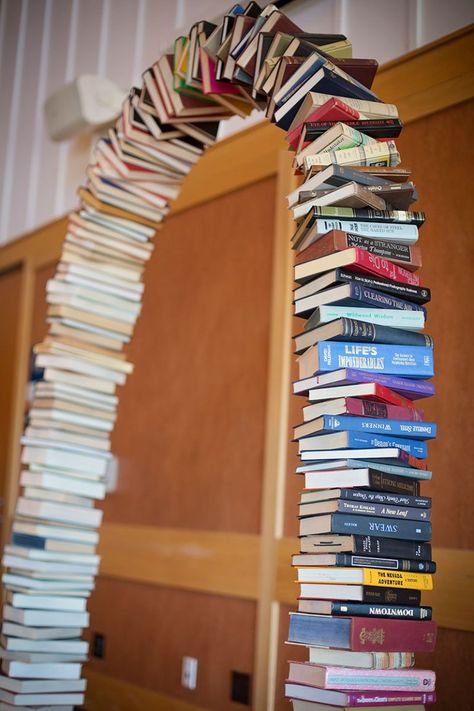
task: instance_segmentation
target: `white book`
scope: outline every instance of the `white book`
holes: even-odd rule
[[[128,313],[136,319],[141,312],[141,302],[137,300],[132,301],[115,295],[105,293],[101,290],[81,285],[72,284],[65,280],[56,278],[48,280],[46,287],[47,293],[60,295],[87,300],[89,300],[93,303],[101,303],[105,304],[110,308],[123,310],[123,312]]]
[[[109,215],[99,211],[92,207],[88,206],[80,211],[80,215],[97,223],[107,226],[116,231],[121,231],[125,234],[132,235],[139,235],[149,239],[153,238],[156,232],[155,228],[133,221],[121,217]]]
[[[18,545],[10,544],[6,544],[4,548],[4,552],[13,555],[20,556],[34,560],[74,563],[85,565],[98,565],[100,562],[100,556],[96,554],[85,554],[69,552],[53,551],[45,550],[34,547],[25,547]]]
[[[132,292],[141,297],[144,291],[144,284],[142,283],[138,274],[133,275],[129,274],[124,275],[108,268],[105,264],[95,262],[91,263],[82,262],[80,263],[74,263],[70,261],[61,261],[57,267],[58,274],[56,278],[60,275],[66,274],[84,278]]]
[[[16,608],[36,609],[45,610],[80,612],[85,612],[87,602],[85,598],[78,598],[63,596],[53,596],[39,595],[33,596],[20,593],[8,593],[7,598],[12,606]]]
[[[8,676],[0,675],[0,688],[14,693],[23,694],[64,692],[84,691],[86,686],[86,679],[80,679],[42,680],[44,679],[30,680],[16,679]],[[9,666],[11,663],[5,663]]]
[[[73,452],[55,450],[44,447],[24,446],[22,452],[21,459],[22,463],[28,464],[29,463],[55,467],[73,471],[90,471],[99,475],[104,476],[106,472],[108,459],[104,456],[90,456]]]
[[[64,492],[52,491],[45,488],[37,488],[30,486],[24,486],[23,493],[25,497],[30,499],[52,501],[58,503],[63,503],[76,506],[81,506],[91,508],[93,507],[93,501],[86,497],[78,496]]]
[[[120,385],[124,385],[126,381],[126,374],[96,364],[82,359],[78,357],[52,354],[38,353],[35,360],[36,366],[40,368],[57,368],[65,370],[69,370],[79,374],[88,376],[111,382]]]
[[[42,380],[35,383],[35,393],[45,392],[52,393],[58,397],[63,396],[71,399],[76,398],[91,405],[96,405],[101,408],[108,409],[112,411],[116,411],[118,404],[118,396],[100,392],[85,387],[72,384],[45,380]]]
[[[67,627],[84,628],[89,625],[89,612],[83,612],[62,611],[50,610],[22,609],[15,608],[9,605],[3,605],[3,619],[14,623],[32,627]]]
[[[124,286],[119,286],[114,284],[110,284],[84,275],[63,271],[57,273],[56,278],[74,287],[85,288],[91,289],[105,295],[109,295],[120,298],[124,300],[128,300],[133,303],[140,304],[142,297],[142,291],[134,291]]]
[[[62,522],[80,526],[95,528],[99,527],[102,520],[103,512],[100,510],[54,503],[45,501],[37,501],[20,496],[17,501],[17,505],[16,510],[19,515],[40,519],[45,519],[52,522]]]
[[[65,594],[67,590],[71,592],[78,597],[82,592],[87,593],[94,589],[94,583],[93,578],[89,578],[90,582],[81,582],[76,580],[38,579],[29,576],[17,574],[16,571],[2,574],[2,580],[6,588],[27,593],[31,590],[43,593],[54,594],[52,593]]]
[[[44,465],[31,463],[26,471],[44,474],[46,473],[58,476],[71,477],[85,481],[105,483],[105,477],[101,475],[93,473],[68,470],[63,469],[59,467],[47,466]]]
[[[84,654],[88,654],[88,642],[79,638],[80,630],[76,630],[77,635],[70,634],[71,630],[67,629],[63,631],[67,634],[63,639],[47,638],[34,639],[25,637],[24,635],[16,637],[13,634],[18,626],[7,623],[11,629],[10,636],[2,637],[2,644],[7,650],[14,651],[21,651],[41,653]],[[9,633],[3,632],[4,636]]]
[[[60,443],[62,442],[94,449],[106,452],[110,452],[111,446],[110,440],[103,437],[88,436],[81,434],[68,431],[62,428],[60,423],[43,420],[38,423],[37,417],[35,420],[36,426],[30,426],[26,427],[25,432],[26,437],[34,439],[43,439],[49,443],[54,442]]]
[[[419,331],[423,329],[425,324],[425,314],[421,311],[414,311],[398,309],[387,309],[341,306],[321,305],[317,310],[319,315],[318,324],[324,324],[339,318],[350,318],[401,329]]]
[[[391,447],[384,448],[351,449],[323,450],[311,450],[300,452],[301,461],[326,460],[347,458],[354,459],[398,459],[401,455],[402,449]]]
[[[18,661],[30,664],[52,663],[84,663],[88,661],[88,656],[85,654],[60,654],[56,653],[52,654],[47,653],[23,652],[8,651],[0,647],[0,659],[3,659],[11,661]]]
[[[54,641],[55,643],[59,640],[71,640],[75,642],[77,649],[87,650],[87,642],[79,639],[82,632],[82,628],[42,628],[25,626],[11,622],[3,622],[2,626],[3,644],[8,649],[24,650],[35,651],[32,642],[36,640],[36,651],[40,651],[41,647],[44,646],[44,651],[58,651],[61,642],[58,643],[57,648],[53,650],[53,646],[48,640]],[[66,646],[63,642],[64,650]]]
[[[23,444],[25,448],[35,448],[49,451],[52,450],[59,453],[65,453],[73,455],[88,456],[98,460],[103,459],[106,463],[111,457],[110,453],[99,449],[72,444],[66,442],[50,441],[46,439],[32,438],[25,435],[21,437],[21,444]],[[109,421],[113,421],[112,416]],[[60,407],[60,402],[57,403]]]
[[[16,556],[8,554],[4,554],[2,560],[4,566],[20,571],[24,574],[29,574],[25,571],[30,571],[33,573],[41,573],[41,577],[46,578],[63,578],[72,579],[73,575],[87,576],[86,580],[98,573],[98,566],[64,562],[59,562],[48,560],[40,560],[30,559],[23,556]]]
[[[71,385],[78,387],[84,386],[85,388],[94,390],[100,393],[114,395],[116,388],[115,383],[101,378],[97,378],[64,371],[60,369],[51,367],[46,367],[43,376],[45,381]]]
[[[55,693],[17,694],[4,690],[0,689],[0,702],[7,702],[17,709],[22,706],[27,708],[34,706],[37,711],[44,708],[44,705],[52,704],[52,710],[56,711],[64,706],[67,710],[71,706],[83,705],[85,696],[84,693]]]
[[[110,306],[91,300],[70,292],[62,291],[50,291],[47,292],[46,300],[48,304],[59,305],[64,305],[78,310],[96,315],[133,326],[139,314],[131,313],[128,309],[120,310],[120,308]]]
[[[32,407],[29,412],[30,421],[46,418],[55,422],[59,428],[61,422],[78,425],[109,433],[113,430],[114,422],[109,420],[105,420],[101,418],[89,416],[58,409],[40,408]]]
[[[7,675],[11,677],[19,677],[23,679],[44,679],[67,680],[76,680],[80,679],[82,665],[79,663],[28,663],[17,661],[4,660],[2,664],[2,671]]]
[[[66,541],[74,543],[80,543],[97,545],[99,538],[97,531],[65,525],[62,526],[30,520],[17,520],[13,521],[12,527],[14,532],[27,534],[45,538],[57,539],[60,541]]]
[[[100,483],[90,482],[70,477],[44,473],[35,473],[24,470],[21,474],[20,483],[24,486],[44,487],[46,489],[59,492],[64,492],[84,497],[90,497],[94,499],[104,499],[106,491],[106,487],[104,483]]]

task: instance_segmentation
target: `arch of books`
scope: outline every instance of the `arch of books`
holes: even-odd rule
[[[302,424],[296,428],[304,486],[299,509],[301,550],[293,559],[300,588],[298,611],[290,615],[289,641],[308,646],[308,662],[290,664],[286,693],[298,711],[329,704],[345,706],[416,705],[434,701],[435,672],[413,669],[415,651],[432,651],[436,634],[430,608],[421,606],[421,590],[430,588],[435,565],[431,560],[430,499],[420,496],[420,481],[431,476],[426,470],[426,440],[435,435],[436,424],[425,422],[416,400],[433,394],[432,339],[422,333],[429,290],[420,287],[418,233],[425,216],[407,209],[417,196],[408,170],[401,168],[395,140],[402,129],[395,106],[381,102],[370,88],[378,64],[375,60],[351,58],[351,44],[341,35],[306,34],[278,10],[251,3],[246,9],[236,4],[219,26],[200,21],[144,74],[142,87],[132,89],[112,130],[98,143],[77,208],[70,215],[61,258],[47,289],[49,333],[36,348],[36,366],[45,370],[37,383],[23,440],[21,486],[10,542],[5,549],[1,700],[10,705],[71,708],[84,702],[85,683],[80,671],[88,650],[80,634],[88,624],[87,601],[100,563],[95,551],[102,514],[93,504],[105,496],[104,479],[118,400],[116,390],[133,368],[121,354],[140,312],[144,267],[152,252],[154,236],[187,174],[216,136],[220,120],[259,107],[285,133],[297,170],[305,180],[287,199],[297,225],[291,242],[295,252],[295,315],[306,319],[296,341],[299,371],[294,393],[306,396]]]

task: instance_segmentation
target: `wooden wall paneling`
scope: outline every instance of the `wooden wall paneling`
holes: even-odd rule
[[[11,519],[16,505],[19,471],[19,460],[20,450],[19,443],[24,421],[26,386],[30,355],[30,338],[34,293],[34,271],[29,261],[25,261],[21,269],[21,276],[18,295],[18,323],[15,342],[15,361],[12,376],[12,398],[9,407],[9,418],[10,426],[8,434],[6,465],[6,476],[4,490],[4,515],[2,529],[2,546],[5,542],[9,533]]]
[[[260,538],[255,534],[249,534],[143,526],[105,523],[101,529],[99,552],[102,557],[100,572],[102,576],[191,590],[214,593],[242,598],[257,599],[258,594]]]
[[[127,683],[107,675],[94,672],[86,667],[84,674],[87,680],[87,711],[142,711],[146,708],[146,711],[207,711],[203,708],[139,686]]]
[[[91,659],[90,671],[111,676],[124,682],[145,688],[212,711],[236,711],[243,706],[230,701],[231,671],[252,674],[254,659],[254,640],[256,617],[256,602],[227,597],[99,578],[95,592],[90,601],[91,617],[91,634],[100,633],[105,636],[105,653],[102,659]],[[193,691],[181,687],[181,667],[183,654],[198,658],[197,688]]]
[[[474,483],[470,464],[474,458],[474,425],[470,392],[474,391],[474,379],[471,364],[472,338],[468,324],[473,322],[472,278],[474,267],[474,248],[471,225],[471,205],[467,186],[472,182],[472,166],[474,162],[474,151],[470,135],[470,127],[474,120],[474,100],[433,115],[406,127],[399,142],[404,164],[412,168],[420,199],[417,208],[427,212],[427,223],[421,228],[420,238],[424,263],[422,273],[423,282],[433,290],[433,300],[428,306],[427,330],[435,338],[436,396],[423,404],[428,419],[436,421],[439,427],[439,438],[430,445],[429,465],[433,470],[433,480],[423,486],[423,490],[434,498],[433,521],[434,544],[438,546],[474,549],[474,532],[472,526],[472,500],[474,496]]]
[[[291,217],[286,205],[285,196],[295,188],[295,179],[291,172],[291,158],[286,150],[279,153],[276,194],[270,327],[270,344],[267,377],[266,412],[263,471],[261,521],[260,528],[261,532],[255,674],[254,705],[258,709],[271,708],[273,704],[276,662],[277,606],[274,602],[274,591],[277,556],[277,537],[281,535],[282,519],[286,474],[286,439],[288,420],[290,357],[292,268],[293,258],[289,240],[292,228]]]
[[[255,533],[260,527],[261,479],[264,451],[265,403],[268,355],[275,189],[275,179],[268,179],[172,217],[157,238],[157,249],[148,268],[144,305],[128,355],[136,367],[120,397],[118,421],[111,441],[119,462],[118,490],[108,496],[104,504],[105,522]]]
[[[289,701],[285,698],[284,691],[284,683],[288,676],[288,661],[307,661],[308,654],[306,646],[290,645],[286,643],[288,634],[289,616],[290,611],[296,611],[296,603],[292,601],[292,604],[280,604],[279,627],[277,650],[276,692],[273,711],[288,711],[291,707]]]
[[[15,369],[16,347],[18,338],[19,314],[19,294],[21,283],[21,268],[15,268],[0,274],[0,360],[0,446],[0,496],[3,500],[6,479],[8,451],[11,444],[10,432],[11,428],[11,410],[14,392],[13,387],[13,378]]]

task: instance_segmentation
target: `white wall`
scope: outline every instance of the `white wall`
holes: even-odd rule
[[[82,178],[87,159],[90,141],[86,136],[64,144],[52,144],[45,131],[42,115],[43,100],[59,87],[81,73],[97,73],[110,77],[126,90],[139,80],[141,72],[169,46],[174,38],[199,18],[212,19],[226,10],[232,3],[221,0],[0,0],[0,244],[63,214],[75,204],[75,191]],[[360,0],[296,0],[284,10],[306,30],[346,33],[354,44],[354,55],[375,57],[382,63],[474,21],[474,3],[468,0]],[[222,136],[246,124],[236,118],[227,122]],[[258,120],[259,116],[252,116],[246,123]]]

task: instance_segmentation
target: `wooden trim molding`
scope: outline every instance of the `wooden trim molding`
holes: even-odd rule
[[[259,601],[262,594],[261,582],[260,553],[263,543],[260,535],[115,524],[104,524],[101,529],[99,552],[102,556],[100,575],[129,581],[225,595]],[[438,571],[434,576],[435,590],[424,594],[424,601],[435,608],[437,622],[442,627],[474,632],[473,602],[474,598],[474,550],[453,549],[440,547],[433,550],[433,556],[438,564]],[[275,540],[275,576],[269,582],[271,593],[267,601],[294,605],[296,591],[293,572],[290,563],[291,555],[298,551],[298,539],[285,537]],[[452,599],[456,599],[456,606],[452,605]]]
[[[87,711],[201,711],[205,711],[205,709],[151,690],[125,682],[104,674],[93,671],[86,666],[84,670],[84,675],[87,680]]]
[[[256,535],[186,529],[157,528],[149,526],[134,526],[118,524],[103,524],[98,551],[102,558],[100,575],[138,582],[219,594],[256,600],[258,596],[258,575],[260,538]]]

